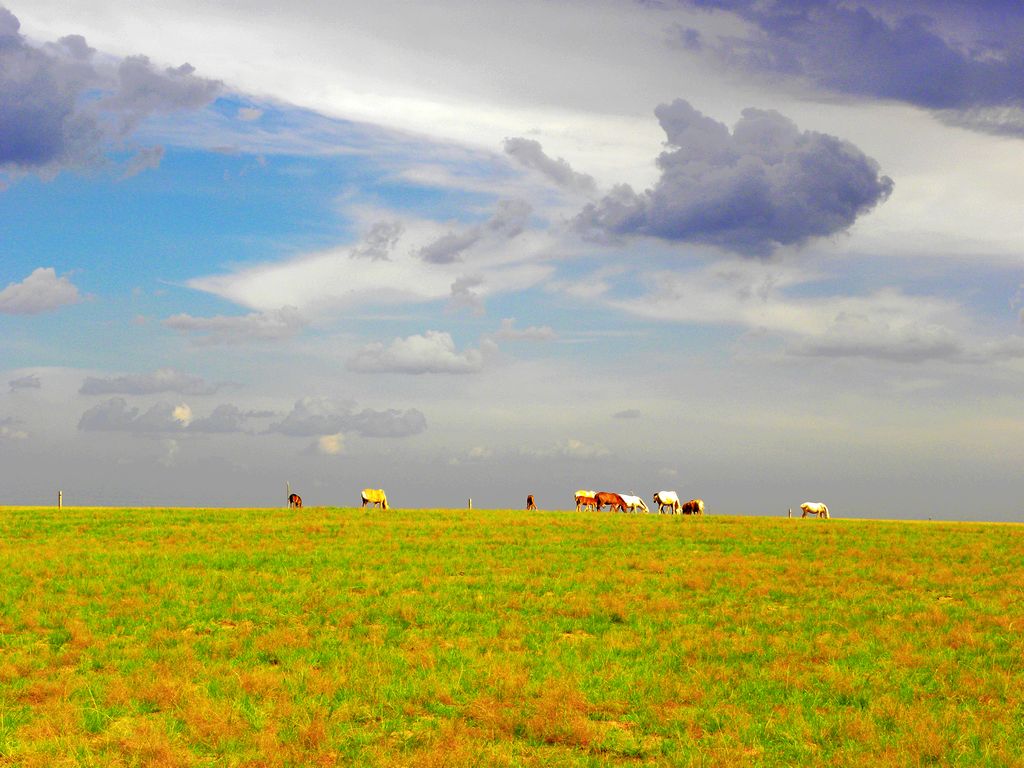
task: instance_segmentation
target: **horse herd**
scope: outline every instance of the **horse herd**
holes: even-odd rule
[[[601,491],[577,490],[574,495],[577,511],[588,509],[598,511],[608,506],[611,511],[632,512],[642,511],[646,514],[650,511],[643,499],[634,495]],[[682,503],[676,491],[658,491],[653,494],[653,502],[659,506],[659,513],[663,514],[668,509],[671,514],[696,515],[703,515],[705,508],[704,500],[696,498]],[[381,489],[362,489],[361,494],[361,507],[379,505],[382,510],[388,510],[388,502],[385,492]],[[810,515],[825,518],[830,518],[828,507],[822,502],[805,502],[800,505],[804,517]],[[302,508],[302,497],[295,493],[291,493],[289,486],[288,505],[293,508]],[[533,494],[528,494],[526,510],[538,510]],[[792,508],[788,514],[792,518]]]
[[[629,494],[623,494],[601,491],[577,490],[574,495],[577,511],[592,509],[599,512],[606,504],[612,511],[631,512],[642,511],[646,513],[650,511],[642,498]],[[692,499],[682,503],[675,491],[659,491],[653,494],[653,502],[659,505],[659,513],[664,513],[667,507],[671,514],[704,515],[704,503],[702,499]]]
[[[363,489],[361,492],[361,507],[372,506],[379,505],[382,510],[388,510],[388,502],[385,492],[381,489]],[[299,494],[289,492],[287,500],[290,508],[302,508],[303,504],[302,498]]]

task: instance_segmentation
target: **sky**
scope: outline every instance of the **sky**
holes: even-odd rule
[[[1024,521],[1024,268],[1024,5],[943,0],[447,0],[439,3],[228,0],[0,0],[0,504],[69,504],[279,506],[288,483],[310,505],[353,505],[364,487],[384,487],[394,507],[519,507],[531,492],[541,509],[567,509],[577,488],[702,498],[710,514],[781,515],[805,501],[826,501],[835,517]]]

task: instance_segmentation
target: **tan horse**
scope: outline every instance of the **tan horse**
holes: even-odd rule
[[[386,495],[384,491],[380,489],[364,489],[361,493],[362,507],[366,507],[367,504],[374,505],[379,505],[382,510],[388,510],[388,504]]]

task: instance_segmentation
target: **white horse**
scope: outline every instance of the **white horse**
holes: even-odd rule
[[[653,499],[654,503],[659,504],[659,512],[664,513],[665,506],[670,507],[671,514],[678,514],[681,510],[681,503],[677,493],[673,491],[659,491],[654,494]]]
[[[619,494],[629,510],[634,512],[640,509],[646,513],[650,512],[644,501],[639,496],[624,494]]]
[[[819,502],[805,502],[800,505],[800,507],[803,511],[801,517],[805,517],[809,515],[816,515],[820,518],[830,519],[829,511],[826,504]]]

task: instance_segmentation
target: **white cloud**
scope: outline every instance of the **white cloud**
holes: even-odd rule
[[[168,438],[161,441],[164,453],[157,460],[160,465],[167,467],[171,467],[175,465],[180,449],[178,441],[172,438]]]
[[[241,344],[252,342],[278,341],[290,338],[298,334],[307,323],[296,308],[291,306],[285,306],[278,309],[252,313],[242,316],[229,316],[195,317],[184,313],[165,319],[163,325],[186,334],[193,334],[193,341],[198,345]]]
[[[237,118],[245,122],[252,122],[260,119],[264,113],[262,109],[251,107],[241,107],[236,114]]]
[[[796,290],[822,283],[826,277],[802,264],[725,260],[685,272],[651,272],[642,277],[649,291],[636,299],[608,296],[611,304],[629,313],[653,319],[702,325],[722,325],[761,330],[803,337],[824,334],[840,314],[937,323],[959,317],[962,309],[952,301],[937,297],[908,295],[894,288],[883,288],[866,295],[793,295]]]
[[[448,461],[449,466],[458,466],[466,462],[472,463],[485,461],[493,457],[494,453],[493,449],[485,446],[474,446],[462,454],[451,457]]]
[[[452,300],[453,290],[471,283],[475,302],[493,295],[516,292],[540,284],[553,273],[553,267],[542,260],[561,245],[553,233],[526,230],[511,238],[506,230],[498,237],[489,227],[494,217],[479,229],[488,233],[474,241],[471,260],[432,263],[420,257],[423,248],[440,242],[452,229],[443,223],[411,218],[398,219],[395,214],[373,210],[354,210],[347,212],[358,219],[366,218],[367,230],[387,216],[391,229],[386,258],[352,258],[353,248],[347,245],[275,263],[264,264],[230,273],[196,278],[188,282],[189,287],[210,293],[249,308],[269,312],[284,303],[300,309],[304,315],[330,314],[358,307],[389,307]]]
[[[182,426],[187,428],[193,419],[193,414],[191,408],[186,404],[181,404],[174,407],[171,413],[171,418]]]
[[[491,337],[500,341],[548,341],[555,338],[556,334],[550,326],[530,326],[522,328],[515,328],[516,318],[503,318],[499,330],[492,334]]]
[[[577,438],[568,438],[548,448],[532,448],[522,451],[523,454],[539,458],[594,459],[609,457],[611,453],[607,447],[600,443],[590,443]]]
[[[66,276],[58,277],[54,269],[41,267],[36,269],[20,283],[12,283],[0,292],[0,313],[13,314],[36,314],[51,311],[61,307],[75,304],[80,301],[78,289]]]
[[[12,379],[9,383],[11,391],[31,389],[41,389],[42,385],[41,380],[37,374],[32,373]]]
[[[139,395],[167,392],[175,392],[186,395],[206,395],[215,393],[221,386],[208,384],[200,377],[183,373],[170,368],[162,368],[146,374],[129,374],[121,376],[103,378],[90,376],[85,379],[79,391],[81,394],[94,395],[116,394]]]
[[[324,435],[317,438],[309,447],[309,452],[330,456],[334,456],[342,454],[345,449],[343,433],[331,435]]]
[[[966,308],[951,299],[936,295],[909,294],[890,286],[862,294],[824,293],[822,287],[829,278],[798,263],[760,262],[743,263],[728,259],[685,272],[655,272],[642,277],[649,292],[631,300],[612,295],[610,285],[603,288],[608,303],[631,314],[655,320],[700,325],[724,325],[772,335],[784,342],[787,353],[804,357],[862,358],[907,363],[935,360],[957,363],[987,363],[1024,358],[1024,337],[984,338],[972,329]]]
[[[430,330],[423,334],[394,339],[390,344],[374,343],[365,346],[348,361],[349,369],[363,373],[375,373],[382,372],[412,374],[442,373],[449,374],[459,374],[478,373],[483,369],[484,355],[480,349],[466,349],[461,352],[457,351],[454,341],[449,333]]]
[[[0,418],[0,440],[23,440],[28,438],[29,434],[15,425],[18,423],[14,418],[7,417],[5,418]]]

